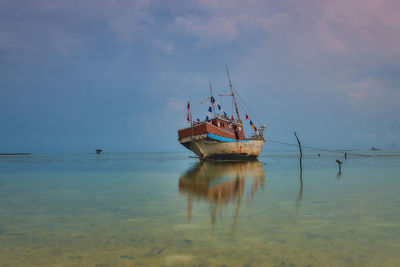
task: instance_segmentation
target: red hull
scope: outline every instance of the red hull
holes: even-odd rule
[[[184,129],[178,130],[178,134],[179,140],[187,137],[194,136],[211,133],[219,136],[231,139],[242,140],[246,140],[244,133],[242,124],[236,122],[231,124],[233,125],[229,129],[229,121],[218,118],[211,119],[212,120],[195,124],[191,127],[186,128]]]

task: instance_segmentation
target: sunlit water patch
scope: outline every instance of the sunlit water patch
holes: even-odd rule
[[[116,266],[147,266],[151,265],[166,266],[400,266],[400,153],[381,151],[370,157],[350,155],[346,161],[342,155],[320,152],[306,153],[303,162],[303,171],[300,175],[297,152],[264,152],[256,162],[240,163],[200,163],[185,153],[148,153],[5,156],[0,157],[0,266]],[[337,158],[343,162],[342,173],[338,173]]]

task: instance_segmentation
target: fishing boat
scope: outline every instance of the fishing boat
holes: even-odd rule
[[[243,123],[240,116],[234,90],[230,78],[228,69],[226,67],[228,81],[230,88],[230,94],[220,96],[232,96],[236,114],[236,119],[233,115],[229,116],[216,101],[212,93],[212,86],[210,81],[210,96],[204,101],[209,101],[210,104],[206,118],[204,121],[197,120],[193,122],[190,110],[190,105],[188,102],[187,113],[187,121],[191,126],[178,130],[178,139],[181,144],[193,152],[202,160],[247,160],[256,159],[260,153],[264,144],[263,133],[266,125],[263,125],[259,131],[246,113],[246,119],[254,130],[254,134],[247,138],[244,131]]]

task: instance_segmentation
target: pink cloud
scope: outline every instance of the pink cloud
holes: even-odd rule
[[[241,18],[240,17],[220,18],[213,18],[209,19],[196,16],[197,17],[185,17],[179,16],[175,18],[173,23],[170,27],[170,29],[182,32],[187,35],[195,36],[199,39],[199,43],[208,45],[216,43],[222,43],[231,41],[235,39],[239,33],[238,22]]]
[[[277,35],[284,38],[296,50],[300,49],[299,53],[315,56],[346,56],[356,54],[379,52],[383,56],[389,57],[394,54],[400,54],[400,23],[398,16],[400,12],[400,1],[394,0],[349,0],[327,1],[281,1],[278,11],[272,12],[275,1],[228,1],[194,0],[183,5],[183,10],[187,9],[192,11],[175,17],[174,22],[170,27],[182,33],[198,38],[199,43],[211,45],[236,41],[243,34],[253,33],[253,37],[259,39],[270,39]],[[204,15],[191,15],[200,13]]]
[[[349,95],[350,96],[356,99],[357,100],[362,100],[365,96],[365,94],[361,93],[350,92]]]
[[[317,47],[328,53],[333,53],[352,54],[356,51],[356,54],[376,52],[387,55],[396,54],[400,54],[400,34],[400,21],[397,16],[400,12],[400,2],[391,0],[372,0],[368,1],[362,0],[339,0],[337,1],[325,1],[321,3],[308,5],[296,5],[294,11],[299,11],[301,17],[308,16],[307,20],[303,26],[308,26]]]
[[[174,22],[169,26],[170,30],[195,37],[198,39],[198,44],[203,45],[210,45],[233,42],[243,34],[258,32],[270,32],[278,30],[288,26],[290,18],[289,14],[284,14],[280,13],[269,16],[252,16],[248,14],[242,14],[241,13],[224,16],[203,17],[197,16],[179,16],[175,17]]]

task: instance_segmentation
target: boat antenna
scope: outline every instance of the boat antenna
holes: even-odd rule
[[[225,65],[226,67],[227,75],[231,91],[233,99],[235,106],[236,111],[239,123],[240,121],[241,123],[241,121],[238,109],[237,104],[234,93],[232,85],[230,78],[228,67]]]
[[[214,114],[214,117],[216,117],[215,106],[214,104],[215,100],[213,97],[212,90],[212,86],[211,81],[209,81],[210,87],[211,102]]]

